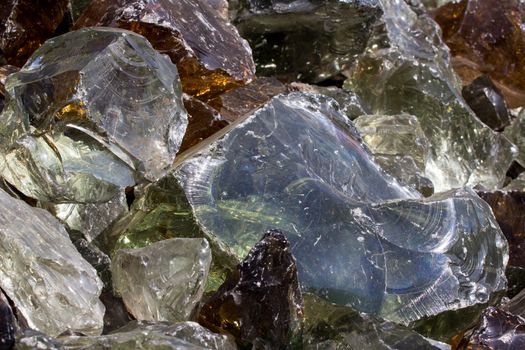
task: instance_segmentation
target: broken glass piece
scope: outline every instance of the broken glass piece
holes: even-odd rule
[[[460,350],[480,349],[487,350],[496,350],[500,349],[515,350],[523,349],[525,346],[525,319],[494,307],[489,307],[484,312],[479,326],[473,331],[471,335],[466,337],[459,345],[457,349]]]
[[[346,91],[337,87],[333,86],[326,87],[294,82],[294,83],[289,84],[289,88],[293,91],[299,91],[312,93],[316,93],[331,97],[337,101],[341,109],[351,121],[360,116],[370,114],[370,113],[363,104],[359,96],[351,91]]]
[[[15,342],[16,320],[13,311],[9,302],[0,289],[0,349],[5,350],[13,349],[12,348]]]
[[[71,14],[73,21],[76,21],[82,14],[92,1],[93,0],[69,0],[71,12]]]
[[[41,203],[41,206],[49,211],[57,217],[66,227],[71,234],[80,235],[90,242],[94,239],[114,221],[123,214],[127,212],[128,208],[124,191],[121,191],[116,197],[104,203],[91,203],[85,204],[69,203],[61,204]]]
[[[178,153],[180,153],[195,145],[223,128],[229,124],[216,110],[207,104],[195,98],[185,94],[184,99],[184,105],[188,114],[188,126]]]
[[[228,335],[214,333],[195,322],[181,322],[173,324],[158,322],[155,323],[146,321],[132,321],[114,333],[127,332],[138,330],[150,332],[159,332],[165,335],[175,337],[196,345],[212,350],[235,350],[236,348],[234,341]]]
[[[453,56],[452,63],[456,71],[462,79],[463,83],[467,85],[474,79],[483,74],[489,75],[505,96],[508,103],[512,108],[525,105],[525,57],[521,53],[525,48],[525,5],[522,1],[510,0],[464,0],[457,2],[451,2],[436,10],[433,15],[435,19],[442,29],[443,37]]]
[[[62,20],[68,4],[68,0],[44,0],[36,2],[25,0],[3,0],[0,6],[0,52],[5,58],[9,64],[21,67],[36,49],[46,40],[52,37],[56,29]]]
[[[248,82],[253,78],[255,68],[248,43],[240,37],[235,27],[220,18],[220,14],[205,0],[180,0],[176,2],[168,0],[126,0],[116,3],[112,0],[94,0],[88,8],[75,24],[75,28],[95,26],[117,27],[133,31],[146,37],[154,48],[169,55],[173,63],[177,64],[184,92],[205,100],[230,89]]]
[[[261,77],[244,86],[242,86],[224,93],[209,101],[210,105],[217,109],[225,119],[231,122],[259,107],[263,105],[273,97],[281,93],[286,92],[286,86],[274,78]]]
[[[403,187],[375,164],[347,117],[341,113],[335,101],[327,97],[302,93],[291,93],[275,97],[261,109],[238,120],[196,148],[176,159],[173,175],[183,189],[195,221],[203,231],[218,238],[242,258],[258,240],[260,233],[278,226],[287,237],[297,263],[299,278],[304,288],[335,302],[397,322],[407,323],[453,309],[464,308],[486,302],[494,292],[505,289],[504,272],[507,260],[507,245],[488,205],[470,190],[455,190],[422,200],[417,192]]]
[[[481,185],[489,189],[501,188],[505,179],[505,174],[516,152],[512,144],[504,137],[481,123],[464,101],[457,86],[457,80],[450,66],[447,47],[441,42],[439,27],[425,15],[417,16],[404,1],[379,0],[384,13],[382,20],[384,24],[383,28],[369,41],[366,53],[360,56],[350,73],[350,77],[345,84],[345,88],[355,91],[372,110],[372,114],[395,115],[404,113],[416,116],[430,144],[430,159],[426,162],[425,175],[433,182],[436,193],[457,187]]]
[[[525,254],[523,254],[525,247],[525,192],[513,191],[503,191],[487,192],[479,191],[478,195],[490,205],[497,221],[507,239],[509,246],[509,266],[525,268]]]
[[[433,194],[433,185],[431,181],[424,176],[425,165],[429,157],[429,143],[416,117],[404,114],[404,115],[383,116],[381,115],[367,115],[361,116],[354,120],[354,124],[361,135],[365,143],[371,150],[377,163],[388,173],[396,178],[403,184],[414,188],[427,197]]]
[[[525,173],[522,173],[516,178],[511,181],[503,190],[508,192],[511,191],[518,191],[525,192]]]
[[[377,0],[367,1],[360,0],[354,1],[340,0],[318,1],[299,1],[281,0],[263,1],[249,0],[240,2],[241,6],[237,13],[236,25],[242,36],[248,40],[252,48],[259,75],[274,76],[290,81],[296,80],[315,83],[334,77],[349,68],[355,59],[355,55],[363,52],[371,33],[371,26],[382,13]]]
[[[525,167],[525,110],[522,110],[518,115],[511,125],[504,129],[504,135],[518,147],[519,152],[516,158],[517,161],[520,165]]]
[[[112,262],[113,286],[117,294],[121,296],[128,310],[136,319],[143,320],[168,321],[183,321],[188,320],[202,296],[211,261],[211,253],[208,242],[204,239],[186,238],[174,238],[155,243],[143,248],[117,250]]]
[[[132,185],[143,176],[150,181],[159,178],[172,163],[182,139],[187,123],[176,68],[166,56],[158,54],[144,38],[133,33],[116,29],[91,28],[78,30],[47,41],[32,57],[20,72],[10,75],[5,87],[12,98],[1,116],[2,149],[5,162],[2,173],[5,179],[26,195],[43,201],[57,203],[70,202],[77,203],[102,202],[110,200],[124,187]]]
[[[63,350],[58,340],[47,335],[43,333],[30,329],[23,329],[17,334],[16,341],[15,349],[20,350]]]
[[[0,67],[0,112],[3,110],[5,102],[6,95],[5,88],[5,83],[7,76],[19,70],[18,69],[18,68],[14,66],[6,65]]]
[[[492,82],[489,76],[483,75],[474,80],[470,85],[463,87],[462,91],[462,95],[469,106],[476,114],[479,119],[494,130],[501,131],[512,122],[511,121],[505,100],[500,91]]]
[[[81,256],[70,241],[66,231],[55,218],[45,210],[33,208],[21,201],[8,196],[4,191],[0,190],[0,253],[3,258],[0,262],[0,277],[3,289],[27,321],[30,327],[53,336],[57,335],[69,329],[87,334],[98,334],[102,331],[104,308],[98,297],[102,288],[102,284],[95,271]]]
[[[443,350],[450,349],[450,345],[445,344],[425,338],[414,331],[400,325],[372,317],[348,307],[331,304],[311,294],[304,294],[304,325],[301,332],[299,348],[307,350],[322,349],[350,349],[373,350]]]
[[[294,325],[302,316],[302,298],[297,279],[297,270],[294,259],[290,251],[290,244],[284,235],[275,229],[267,232],[263,237],[251,250],[238,267],[237,271],[233,272],[215,294],[210,297],[200,311],[199,316],[199,322],[211,330],[218,332],[226,331],[234,335],[240,344],[252,344],[255,349],[277,349],[285,347],[289,342],[289,335]]]

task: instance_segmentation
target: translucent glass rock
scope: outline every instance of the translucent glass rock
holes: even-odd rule
[[[187,321],[202,296],[211,261],[211,253],[208,242],[204,239],[188,238],[174,238],[155,243],[143,248],[118,250],[112,261],[113,285],[114,289],[122,298],[128,310],[136,319],[143,320],[166,321]]]
[[[476,114],[479,119],[494,130],[501,131],[511,123],[511,117],[504,98],[501,92],[493,83],[489,76],[484,75],[473,80],[471,84],[462,88],[462,95],[469,106]]]
[[[147,0],[127,0],[116,2],[112,0],[94,0],[75,25],[76,28],[93,26],[117,27],[130,30],[145,36],[158,51],[168,54],[178,67],[184,92],[205,100],[239,85],[249,82],[253,77],[255,68],[248,43],[240,37],[236,29],[221,17],[222,10],[218,11],[208,0]]]
[[[21,201],[8,196],[4,191],[0,190],[0,253],[3,258],[0,262],[0,279],[2,288],[14,303],[30,327],[50,335],[55,336],[69,329],[87,334],[99,334],[102,330],[104,307],[98,298],[103,285],[92,266],[88,264],[76,250],[62,225],[45,210],[33,208]]]
[[[462,0],[448,3],[435,11],[432,15],[442,28],[443,37],[453,56],[452,63],[465,85],[469,84],[474,79],[483,74],[489,75],[495,83],[502,91],[511,107],[525,106],[525,58],[521,53],[525,48],[525,5],[522,1],[510,0]]]
[[[356,92],[371,109],[373,114],[394,115],[405,113],[416,116],[430,144],[430,155],[425,167],[425,174],[433,183],[437,192],[459,187],[481,185],[489,189],[494,189],[503,185],[505,174],[516,152],[512,144],[503,136],[493,131],[480,121],[466,104],[461,95],[455,75],[450,66],[448,48],[441,42],[439,28],[431,19],[424,15],[418,16],[404,1],[390,0],[379,0],[384,13],[382,19],[383,25],[369,42],[366,52],[360,56],[350,73],[350,77],[344,86]]]
[[[182,102],[182,96],[176,68],[167,57],[157,53],[143,37],[123,30],[95,28],[75,31],[49,40],[35,53],[21,71],[10,76],[6,84],[6,89],[11,98],[0,118],[1,153],[3,159],[2,176],[26,195],[43,201],[56,203],[67,202],[79,203],[102,202],[112,199],[124,187],[133,185],[142,179],[154,180],[162,176],[174,159],[187,125],[187,118]]]
[[[307,0],[303,1],[277,0],[263,1],[247,0],[240,1],[235,22],[242,36],[248,40],[252,48],[259,75],[274,75],[292,81],[296,80],[316,83],[336,76],[350,67],[355,59],[355,55],[362,53],[371,34],[371,28],[382,13],[377,0],[333,0],[323,1]]]
[[[252,343],[254,349],[279,349],[286,348],[290,342],[289,336],[291,331],[302,317],[303,302],[298,282],[295,260],[291,254],[289,242],[279,230],[273,230],[267,232],[260,241],[251,250],[235,271],[228,278],[220,288],[206,300],[199,313],[199,322],[215,332],[228,332],[235,336],[237,342],[245,347]]]
[[[21,67],[33,52],[46,40],[52,36],[62,20],[68,4],[68,0],[44,0],[36,2],[28,0],[3,0],[0,6],[0,56],[3,55],[9,64]]]
[[[409,115],[395,115],[391,116],[375,115],[363,115],[354,120],[354,124],[361,135],[365,143],[371,150],[377,163],[387,172],[396,178],[405,185],[413,187],[426,196],[433,195],[433,185],[431,181],[424,176],[425,165],[429,157],[429,143],[416,117]]]
[[[504,129],[504,133],[506,137],[514,143],[518,148],[518,154],[516,160],[520,165],[525,167],[525,111],[522,111],[512,123],[511,125]]]
[[[332,301],[403,323],[488,301],[492,294],[505,288],[504,270],[508,259],[507,244],[488,205],[470,190],[455,190],[424,199],[416,192],[402,186],[377,166],[347,117],[342,114],[334,100],[318,95],[293,93],[275,97],[261,109],[238,120],[206,143],[177,158],[173,174],[183,190],[196,222],[204,232],[218,238],[240,257],[244,257],[260,238],[260,233],[278,227],[287,237],[297,264],[299,279],[305,291],[311,291]]]
[[[58,204],[46,203],[40,205],[45,208],[55,215],[66,227],[70,233],[75,232],[90,241],[94,239],[103,231],[110,226],[110,224],[123,214],[127,212],[128,208],[124,192],[122,191],[113,198],[106,202],[102,203],[89,203],[85,204],[71,203]]]
[[[304,297],[305,310],[304,315],[304,325],[298,340],[296,340],[297,348],[308,350],[327,349],[350,349],[373,350],[450,350],[450,345],[438,342],[425,338],[414,331],[399,325],[360,313],[351,308],[332,304],[307,293]]]
[[[467,350],[474,349],[493,350],[503,349],[510,350],[517,350],[525,348],[525,319],[494,307],[489,307],[483,314],[479,326],[458,345],[457,350]]]
[[[327,87],[294,82],[288,85],[291,91],[298,91],[321,94],[327,96],[334,98],[339,103],[340,107],[347,117],[353,120],[360,116],[370,114],[366,107],[363,104],[359,96],[355,93],[351,91],[341,89],[335,86],[331,86]]]

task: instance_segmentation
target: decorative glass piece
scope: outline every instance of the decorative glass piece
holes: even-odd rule
[[[525,167],[525,110],[522,110],[518,115],[511,125],[505,128],[504,133],[505,136],[518,147],[519,152],[516,158],[517,161],[520,165]]]
[[[403,184],[414,188],[427,197],[433,194],[433,185],[431,181],[424,176],[425,165],[429,157],[429,143],[416,117],[408,115],[383,116],[379,115],[363,115],[354,120],[355,125],[357,129],[362,136],[365,143],[371,150],[377,163],[388,173],[395,177]]]
[[[156,50],[168,54],[178,68],[184,92],[204,100],[235,87],[249,82],[254,76],[254,65],[249,44],[240,37],[236,29],[222,18],[220,12],[205,0],[179,0],[175,2],[170,0],[127,0],[116,2],[112,0],[94,0],[88,8],[75,24],[75,28],[95,26],[117,27],[133,31],[146,37]]]
[[[432,14],[441,27],[444,40],[451,51],[453,57],[452,61],[454,68],[466,86],[478,76],[485,74],[489,75],[505,96],[507,101],[512,108],[525,105],[525,57],[521,54],[525,48],[525,5],[522,1],[510,0],[463,0],[459,1],[452,1],[438,9]]]
[[[68,0],[43,0],[36,2],[29,0],[2,0],[0,7],[0,56],[4,56],[8,64],[21,67],[36,49],[46,40],[52,37],[62,20],[68,4]]]
[[[149,180],[158,179],[172,163],[185,131],[187,122],[176,68],[166,56],[158,54],[144,38],[133,33],[117,29],[92,28],[75,31],[47,41],[32,57],[20,72],[11,75],[5,86],[11,98],[0,118],[2,122],[0,129],[3,177],[26,195],[47,202],[98,203],[110,200],[124,187],[133,185],[143,177]]]
[[[304,299],[304,324],[300,336],[300,343],[297,348],[308,350],[327,349],[350,349],[373,350],[450,350],[450,345],[442,343],[425,338],[414,331],[397,324],[372,317],[348,307],[331,304],[311,294],[305,294]]]
[[[486,74],[475,79],[470,85],[463,87],[462,91],[462,95],[469,106],[476,114],[479,119],[494,130],[501,131],[510,124],[511,118],[505,101],[499,89],[495,86]]]
[[[3,289],[26,320],[30,327],[50,335],[55,336],[67,330],[77,331],[86,334],[98,334],[102,331],[104,308],[98,298],[102,288],[102,283],[91,265],[86,262],[74,247],[62,225],[45,210],[34,208],[19,200],[12,198],[0,189],[0,255],[0,279]]]
[[[275,229],[266,233],[260,242],[255,245],[238,267],[236,271],[232,273],[216,293],[209,297],[199,313],[199,322],[217,332],[228,332],[234,335],[240,344],[253,344],[254,349],[274,349],[285,348],[290,342],[289,335],[294,323],[302,317],[302,298],[297,278],[297,270],[294,259],[290,251],[290,246],[288,241],[282,233]]]
[[[117,294],[121,296],[128,310],[136,319],[143,320],[168,321],[187,321],[202,296],[211,261],[211,253],[208,242],[204,239],[184,238],[174,238],[155,243],[143,248],[117,250],[112,262],[113,286]]]
[[[301,81],[315,83],[334,77],[348,69],[354,61],[356,55],[362,53],[371,34],[374,22],[380,17],[382,12],[378,0],[330,0],[326,1],[308,0],[303,1],[277,0],[263,1],[247,0],[239,2],[240,6],[237,10],[236,26],[243,37],[247,39],[252,47],[258,74],[267,76],[274,75],[288,81]]]
[[[358,94],[374,114],[388,115],[407,114],[416,116],[430,144],[430,157],[425,166],[425,175],[433,182],[436,193],[457,187],[481,185],[489,189],[494,189],[502,186],[508,169],[516,153],[516,149],[504,136],[495,132],[479,121],[464,101],[460,93],[455,75],[450,66],[448,50],[441,41],[439,27],[425,15],[418,16],[404,1],[379,0],[384,13],[382,20],[384,24],[369,43],[366,53],[360,56],[350,73],[350,78],[346,81],[345,86]]]
[[[5,87],[5,83],[7,76],[19,70],[17,67],[8,65],[4,65],[6,66],[0,66],[0,112],[2,111],[5,103],[6,94]]]
[[[401,323],[407,323],[444,312],[488,302],[493,293],[505,289],[504,272],[508,257],[507,243],[488,206],[471,190],[457,190],[439,194],[423,200],[418,193],[402,186],[377,166],[348,119],[340,112],[334,100],[318,95],[292,93],[275,97],[261,109],[238,120],[198,148],[178,158],[173,174],[184,191],[196,223],[205,232],[219,239],[241,257],[245,256],[264,230],[279,228],[287,237],[297,263],[299,279],[305,291],[310,291],[336,302]]]

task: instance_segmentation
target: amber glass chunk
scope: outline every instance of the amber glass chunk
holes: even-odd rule
[[[2,0],[0,3],[0,50],[9,64],[17,66],[22,66],[33,52],[46,40],[52,36],[61,22],[68,4],[68,0],[41,0],[37,1],[25,0]]]
[[[125,0],[116,2],[112,0],[94,0],[75,24],[75,28],[94,26],[104,26],[124,28],[143,35],[150,41],[154,48],[169,55],[178,68],[184,92],[202,99],[207,99],[222,92],[247,82],[253,78],[255,68],[248,43],[240,37],[235,27],[225,21],[220,12],[209,4],[207,0],[181,0],[177,1],[163,0]]]
[[[511,107],[525,105],[525,4],[517,0],[463,0],[459,2],[451,2],[438,9],[433,15],[442,28],[444,40],[450,48],[453,56],[453,65],[466,86],[474,79],[482,74],[488,74],[502,91]]]

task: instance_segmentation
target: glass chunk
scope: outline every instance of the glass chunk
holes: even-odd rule
[[[226,120],[232,122],[247,113],[263,105],[276,95],[286,92],[286,86],[274,78],[260,77],[248,84],[229,91],[216,97],[208,102],[216,109],[217,109]]]
[[[328,349],[350,349],[373,350],[439,350],[445,350],[450,349],[450,345],[442,343],[425,338],[414,331],[397,324],[372,317],[348,307],[331,304],[311,294],[305,294],[304,299],[304,325],[301,332],[299,348],[307,350]]]
[[[457,349],[460,350],[481,349],[486,350],[495,350],[502,349],[515,350],[522,349],[525,345],[525,319],[519,316],[513,315],[503,310],[493,307],[489,307],[484,312],[479,326],[465,339],[460,343]]]
[[[473,80],[471,84],[462,88],[462,95],[469,106],[476,114],[479,119],[494,130],[501,131],[510,124],[511,118],[505,101],[499,89],[493,84],[491,79],[487,75],[483,75]]]
[[[294,259],[290,251],[290,245],[285,236],[277,230],[267,232],[259,242],[253,247],[238,267],[237,271],[233,272],[217,292],[210,296],[202,307],[199,314],[199,322],[214,331],[219,332],[228,332],[234,335],[240,344],[253,344],[253,348],[260,349],[274,349],[285,348],[289,343],[289,335],[294,325],[302,316],[302,298],[297,278],[297,270]]]
[[[371,34],[371,28],[382,12],[377,0],[357,0],[353,1],[341,0],[318,1],[312,0],[302,1],[280,0],[260,1],[249,0],[238,2],[241,6],[237,11],[236,25],[242,36],[248,40],[252,48],[258,74],[266,76],[276,76],[287,81],[299,81],[315,83],[334,77],[349,68],[355,59],[355,55],[362,53]]]
[[[47,41],[32,57],[20,72],[10,75],[6,83],[6,89],[12,98],[0,117],[2,124],[0,128],[2,158],[4,159],[2,176],[26,195],[46,202],[61,203],[98,203],[110,200],[126,186],[131,186],[142,179],[155,180],[162,176],[173,161],[185,131],[187,122],[176,68],[166,56],[158,54],[144,38],[133,33],[117,29],[92,28],[79,30]]]
[[[461,0],[447,3],[432,14],[441,27],[444,40],[451,51],[453,58],[451,62],[465,85],[484,73],[489,75],[505,96],[507,101],[511,108],[525,105],[525,58],[521,53],[525,48],[525,5],[522,1],[510,0]]]
[[[0,7],[0,51],[6,60],[8,64],[21,67],[36,49],[46,40],[52,37],[55,31],[61,22],[68,5],[68,0],[44,0],[36,2],[29,0],[2,0]]]
[[[425,165],[429,158],[429,143],[416,117],[408,115],[395,115],[391,116],[373,115],[363,115],[354,120],[354,124],[361,135],[365,143],[371,150],[377,163],[388,173],[396,178],[403,184],[414,188],[427,197],[433,194],[433,185],[430,179],[424,176]]]
[[[50,335],[55,336],[67,330],[77,331],[87,334],[98,334],[102,331],[104,308],[98,298],[102,288],[102,283],[91,265],[83,259],[69,239],[67,233],[61,224],[45,210],[33,208],[21,201],[8,196],[4,191],[0,190],[0,254],[4,258],[0,260],[0,277],[3,289],[26,320],[30,327]]]
[[[133,31],[147,38],[154,48],[169,55],[173,63],[177,64],[184,92],[204,100],[235,87],[249,82],[254,76],[254,65],[249,44],[240,37],[236,29],[222,18],[220,12],[205,0],[179,0],[175,2],[168,0],[126,0],[116,3],[112,0],[94,0],[88,8],[75,24],[75,28],[96,26],[117,27]]]
[[[517,118],[513,121],[511,125],[505,128],[504,133],[505,136],[518,147],[519,152],[516,158],[517,161],[520,165],[525,167],[525,109],[518,114]]]
[[[3,109],[5,104],[6,93],[5,88],[5,83],[7,76],[19,70],[18,69],[17,67],[8,65],[3,65],[5,66],[0,66],[0,113]]]
[[[408,323],[444,312],[487,302],[493,294],[505,288],[504,272],[508,257],[508,247],[489,207],[472,190],[455,190],[424,199],[416,192],[402,186],[377,166],[347,117],[342,114],[335,101],[327,97],[302,93],[277,96],[262,108],[238,120],[197,148],[179,157],[174,166],[173,175],[184,191],[196,224],[204,231],[218,238],[242,259],[257,242],[260,233],[277,227],[286,235],[297,263],[299,279],[305,291],[311,291],[332,301],[397,322]]]
[[[505,179],[505,173],[516,154],[516,150],[506,138],[481,123],[464,101],[458,88],[457,79],[450,66],[448,48],[441,42],[439,26],[425,15],[416,15],[404,1],[379,0],[384,13],[382,20],[384,24],[369,42],[366,52],[358,58],[350,73],[350,78],[345,82],[345,87],[355,91],[372,110],[372,114],[395,115],[404,113],[416,116],[430,144],[430,159],[426,162],[425,175],[433,182],[436,193],[459,187],[481,185],[488,189],[501,188]]]
[[[117,250],[112,262],[113,286],[117,294],[121,296],[128,310],[136,319],[143,320],[168,321],[187,321],[202,296],[211,261],[211,253],[208,242],[204,239],[188,238],[174,238],[155,243],[143,248]]]

